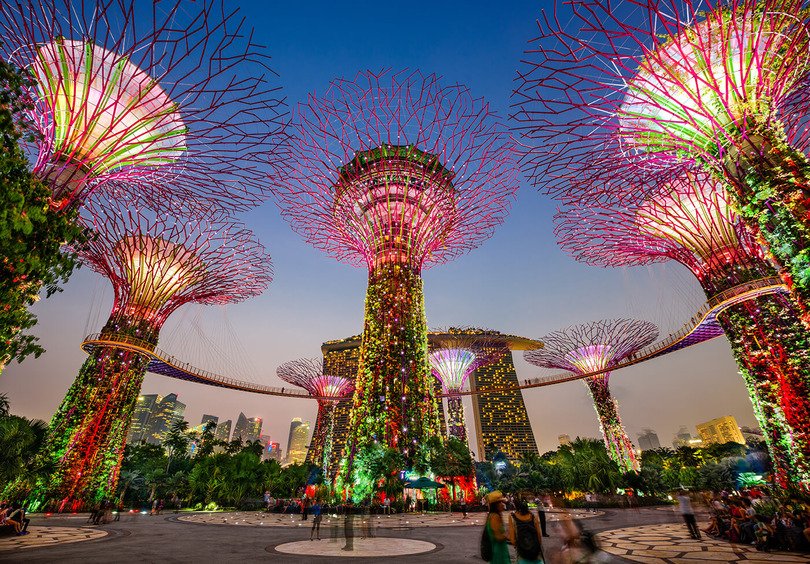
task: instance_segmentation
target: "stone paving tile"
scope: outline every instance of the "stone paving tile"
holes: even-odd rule
[[[28,535],[6,537],[0,538],[0,552],[43,547],[97,539],[109,535],[106,531],[90,528],[64,527],[30,526]]]
[[[682,522],[675,524],[670,523],[636,527],[621,528],[603,532],[598,535],[600,545],[605,552],[635,562],[647,562],[655,564],[709,564],[715,562],[776,563],[810,563],[810,556],[793,553],[763,553],[748,545],[731,544],[724,541],[705,537],[700,541],[690,539]]]

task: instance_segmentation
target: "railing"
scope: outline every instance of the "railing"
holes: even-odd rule
[[[584,374],[564,373],[529,379],[516,386],[496,388],[480,388],[473,391],[454,392],[455,395],[475,395],[541,387],[591,377],[637,364],[651,359],[719,336],[722,332],[715,320],[717,314],[732,306],[761,295],[788,291],[778,276],[751,281],[734,287],[714,296],[677,332],[660,341],[650,345],[616,366]],[[261,394],[305,399],[330,400],[335,398],[313,396],[304,391],[291,390],[234,379],[197,368],[180,360],[156,347],[150,342],[127,335],[118,335],[106,333],[88,335],[81,346],[87,353],[100,346],[121,348],[141,353],[151,358],[148,371],[167,376],[225,388]],[[688,340],[694,334],[694,339]],[[439,394],[443,397],[448,394]]]

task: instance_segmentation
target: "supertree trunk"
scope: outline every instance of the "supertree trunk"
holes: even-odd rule
[[[464,410],[461,396],[451,394],[448,398],[448,435],[456,438],[466,443],[467,439],[466,427],[464,419]]]
[[[58,511],[79,510],[85,505],[112,499],[115,493],[128,430],[144,376],[150,359],[146,354],[110,347],[100,347],[93,351],[83,365],[51,422],[48,431],[48,454],[57,469],[48,482],[40,485],[31,497],[32,505],[54,505]],[[135,337],[146,350],[153,350],[157,343],[158,331],[147,322],[130,319],[120,312],[111,316],[101,333]]]
[[[328,408],[328,421],[319,460],[321,462],[324,473],[325,479],[332,479],[334,472],[333,465],[329,463],[335,459],[332,456],[335,420],[336,402],[332,402]]]
[[[780,274],[796,298],[801,310],[803,322],[810,328],[810,215],[810,163],[803,153],[790,147],[782,134],[770,128],[757,128],[760,133],[749,137],[731,150],[725,160],[725,171],[729,181],[735,209],[751,232],[758,236],[760,242],[771,254],[776,262],[783,267]]]
[[[318,401],[318,410],[315,427],[307,454],[306,459],[306,463],[316,464],[320,464],[323,457],[326,440],[326,436],[329,430],[329,421],[332,411],[331,407],[328,402]]]
[[[640,465],[636,457],[632,443],[626,433],[619,417],[617,403],[611,396],[609,388],[609,372],[601,376],[589,378],[585,380],[594,402],[594,406],[598,416],[607,451],[611,459],[615,461],[623,472],[636,472],[640,471]]]
[[[421,276],[416,269],[401,264],[383,263],[370,272],[366,301],[364,330],[361,345],[358,374],[350,424],[352,434],[348,440],[346,450],[348,466],[346,478],[351,474],[354,455],[366,446],[376,442],[399,451],[409,463],[413,461],[417,446],[439,431],[438,413],[428,360],[427,332]]]
[[[777,481],[782,487],[810,483],[810,366],[808,334],[799,317],[799,311],[790,297],[783,295],[766,295],[730,308],[717,317],[731,344],[732,350],[750,394],[755,414],[769,448]]]

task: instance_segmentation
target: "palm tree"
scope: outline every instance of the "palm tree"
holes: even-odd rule
[[[188,430],[189,426],[188,422],[182,419],[178,419],[173,422],[162,444],[169,454],[166,470],[168,475],[172,459],[179,455],[183,455],[187,451],[190,441],[188,434]]]

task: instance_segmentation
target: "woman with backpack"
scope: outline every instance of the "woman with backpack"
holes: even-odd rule
[[[516,511],[511,514],[510,529],[511,542],[515,547],[518,557],[518,564],[543,564],[542,549],[542,529],[537,516],[531,513],[525,500],[516,501]]]

